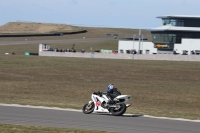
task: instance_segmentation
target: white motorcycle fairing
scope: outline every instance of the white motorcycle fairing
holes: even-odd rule
[[[121,95],[117,96],[115,99],[114,97],[114,101],[126,102],[132,98],[132,96],[130,95]]]
[[[95,105],[94,112],[100,113],[98,112],[103,113],[109,113],[108,109],[102,107],[102,103],[106,104],[109,99],[104,95],[101,96],[103,97],[101,97],[97,95],[92,94],[92,96],[91,97],[94,102]]]

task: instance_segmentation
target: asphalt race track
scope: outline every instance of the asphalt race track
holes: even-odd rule
[[[200,133],[200,121],[193,121],[169,119],[165,119],[146,117],[139,115],[128,114],[123,116],[118,117],[106,114],[84,114],[78,110],[68,110],[56,108],[51,108],[28,106],[8,105],[0,104],[0,124],[19,124],[26,125],[41,126],[45,126],[65,128],[71,128],[84,129],[95,130],[110,131],[114,131],[126,133]]]
[[[4,41],[0,42],[0,45],[10,45],[25,44],[41,44],[56,43],[61,43],[72,42],[76,43],[74,42],[91,42],[96,41],[94,42],[102,41],[113,40],[113,38],[88,38],[84,39],[72,39],[56,40],[34,40],[28,41],[30,40],[24,41],[26,40],[22,41]]]

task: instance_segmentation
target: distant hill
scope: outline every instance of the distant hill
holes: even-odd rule
[[[64,32],[71,32],[84,30],[84,29],[80,27],[67,25],[63,24],[56,24],[42,23],[38,23],[30,22],[32,23],[26,22],[9,22],[2,26],[0,26],[0,34],[9,34],[24,33],[28,34],[41,33],[47,33]]]
[[[137,35],[137,37],[139,33],[139,29],[123,28],[113,28],[93,27],[82,27],[69,25],[63,24],[56,24],[46,23],[26,22],[10,22],[6,24],[1,26],[0,27],[0,35],[9,34],[46,34],[51,33],[70,32],[74,32],[86,30],[88,31],[85,33],[80,34],[76,34],[68,36],[68,38],[80,38],[80,37],[98,38],[103,37],[101,38],[109,37],[107,38],[114,37],[116,34],[117,38],[133,38],[133,36]],[[142,30],[142,35],[147,38],[150,42],[152,39],[152,37],[150,31],[144,30]]]

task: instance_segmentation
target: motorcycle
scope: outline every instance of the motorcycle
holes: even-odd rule
[[[132,96],[130,95],[120,95],[114,98],[112,104],[108,104],[109,99],[106,92],[101,92],[100,91],[92,93],[91,97],[92,101],[90,101],[83,106],[82,111],[85,114],[89,114],[93,112],[100,113],[109,113],[115,116],[119,116],[123,115],[126,111],[126,109],[131,105],[129,104],[125,104],[125,102],[126,102],[132,98]]]

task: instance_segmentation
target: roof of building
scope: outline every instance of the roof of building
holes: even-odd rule
[[[186,27],[172,26],[163,26],[155,28],[154,28],[149,31],[185,31],[196,32],[200,32],[200,27]]]
[[[156,18],[189,18],[200,19],[200,15],[168,15],[164,16],[159,16]]]

